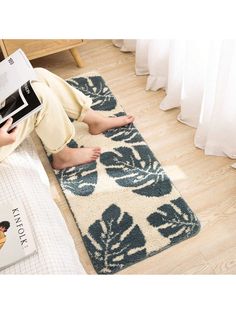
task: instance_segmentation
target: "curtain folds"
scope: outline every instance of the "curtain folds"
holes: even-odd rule
[[[132,50],[136,50],[135,70],[137,75],[148,75],[146,90],[157,90],[161,88],[165,89],[167,95],[162,101],[159,107],[163,110],[167,110],[175,107],[180,107],[181,109],[178,120],[196,129],[194,145],[204,150],[207,155],[226,156],[232,158],[236,158],[236,40],[218,40],[214,41],[200,40],[138,40],[130,42],[127,40],[122,42],[122,47],[123,51],[129,51],[131,43],[133,46]]]

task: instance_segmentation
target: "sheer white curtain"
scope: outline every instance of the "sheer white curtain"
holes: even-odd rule
[[[166,96],[160,104],[161,109],[166,110],[176,107],[181,107],[181,111],[178,117],[180,121],[197,129],[194,141],[196,146],[204,150],[207,155],[228,156],[232,158],[236,158],[236,41],[232,40],[213,41],[171,40],[136,40],[136,75],[148,74],[146,89],[157,90],[163,87],[166,91]],[[123,42],[124,47],[129,42]]]
[[[127,40],[119,40],[117,39],[112,41],[115,46],[121,48],[119,49],[123,52],[126,52],[135,51],[136,47],[136,40],[129,39]]]

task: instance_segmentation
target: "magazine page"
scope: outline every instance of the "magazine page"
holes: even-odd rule
[[[13,201],[0,203],[0,269],[4,268],[13,264],[30,255],[36,251],[36,248],[33,236],[22,202],[18,200]]]
[[[17,90],[25,83],[30,80],[36,80],[36,74],[31,64],[26,56],[22,50],[18,48],[18,50],[0,62],[0,104],[9,96]]]
[[[20,121],[22,121],[32,114],[38,112],[42,107],[42,105],[34,91],[31,85],[31,81],[29,81],[22,85],[20,89],[11,95],[5,100],[5,104],[0,110],[0,129],[4,125],[7,119],[11,117],[13,118],[13,122],[9,130],[13,129]]]
[[[27,106],[27,103],[24,98],[22,94],[21,88],[17,90],[9,96],[6,99],[0,106],[0,124],[4,122],[8,119],[13,115],[18,112],[22,109]]]

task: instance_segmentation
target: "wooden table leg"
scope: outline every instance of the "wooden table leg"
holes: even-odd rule
[[[73,48],[69,49],[78,67],[83,67],[84,65],[84,64],[81,58],[77,48]]]

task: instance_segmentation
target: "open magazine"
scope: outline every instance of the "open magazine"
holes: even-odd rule
[[[32,232],[30,228],[29,222],[26,215],[23,204],[20,200],[11,201],[0,203],[0,270],[9,266],[27,257],[36,252],[36,248]]]
[[[9,130],[14,128],[19,122],[25,119],[30,115],[38,111],[42,108],[42,104],[40,102],[31,85],[32,81],[37,79],[36,74],[32,66],[24,53],[21,49],[19,49],[1,62],[0,63],[0,126],[1,128],[8,118],[13,118],[13,122]]]

